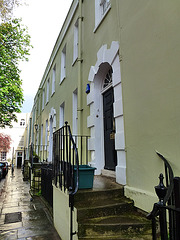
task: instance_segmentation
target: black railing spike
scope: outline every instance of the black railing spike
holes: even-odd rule
[[[156,150],[157,155],[164,161],[165,169],[166,167],[168,168],[169,176],[168,175],[169,182],[167,183],[168,185],[168,189],[165,197],[164,200],[165,204],[167,202],[172,194],[174,185],[173,181],[174,175],[171,167],[169,163],[165,157],[160,153],[157,151]],[[167,179],[167,176],[166,177]]]
[[[159,203],[163,205],[164,205],[164,199],[166,195],[167,191],[167,189],[164,185],[163,181],[164,177],[162,173],[159,175],[159,185],[155,187],[155,190],[157,195],[159,199]]]

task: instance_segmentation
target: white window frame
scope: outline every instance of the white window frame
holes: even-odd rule
[[[66,45],[65,45],[62,51],[61,56],[61,78],[60,83],[65,79],[66,75]]]
[[[73,93],[73,132],[72,130],[73,134],[73,135],[77,135],[78,133],[78,117],[77,113],[78,101],[77,88]]]
[[[45,88],[43,88],[42,101],[42,110],[44,110],[45,100]]]
[[[48,78],[47,83],[46,96],[46,105],[49,101],[49,88],[50,82],[50,78]]]
[[[74,26],[74,44],[73,59],[73,63],[77,60],[78,56],[78,44],[79,40],[78,37],[79,31],[78,24],[78,20],[77,20]]]
[[[40,116],[41,108],[41,100],[40,102],[41,98],[40,100],[40,93],[38,96],[38,116]]]
[[[59,128],[63,127],[64,125],[64,113],[65,103],[64,102],[60,105],[59,118]]]
[[[107,14],[111,8],[111,5],[110,0],[95,0],[95,26],[94,33],[95,33],[97,29]]]
[[[109,6],[110,2],[110,0],[100,0],[100,4],[101,12],[102,16],[105,14]]]
[[[21,119],[20,122],[20,126],[23,127],[25,126],[25,119]]]
[[[77,139],[78,131],[78,110],[77,112],[78,104],[78,93],[77,88],[73,93],[73,129],[72,129],[74,141],[75,141],[76,145],[78,145],[78,140],[77,142],[78,138]]]
[[[38,154],[38,150],[39,136],[39,130],[37,130],[36,137],[36,154]]]
[[[1,154],[1,161],[6,161],[7,157],[7,152],[6,151],[2,151]]]
[[[41,152],[43,149],[43,123],[41,126]]]
[[[49,153],[48,162],[52,162],[53,147],[53,118],[51,115],[49,122],[50,126],[49,124]]]
[[[55,92],[55,88],[56,76],[56,64],[55,64],[53,69],[52,80],[52,96]]]
[[[45,136],[45,150],[47,150],[48,136],[48,120],[47,118],[46,123]]]

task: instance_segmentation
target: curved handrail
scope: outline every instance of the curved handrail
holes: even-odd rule
[[[173,180],[174,176],[173,171],[170,165],[167,160],[162,154],[157,151],[156,150],[157,155],[163,160],[165,165],[168,168],[169,172],[169,179],[170,183],[168,187],[167,192],[164,198],[163,202],[165,205],[170,198],[172,194],[174,186],[174,184]],[[148,219],[150,219],[154,218],[159,215],[159,203],[155,203],[153,209],[147,216]]]
[[[76,163],[77,168],[76,181],[75,180],[76,184],[74,191],[70,191],[69,194],[71,195],[75,195],[77,193],[79,184],[79,159],[77,147],[76,148],[76,143],[74,141],[72,134],[71,135],[71,130],[69,125],[67,125],[68,123],[69,122],[65,122],[65,123],[68,128],[69,136],[73,146],[74,151],[75,149]]]
[[[166,195],[164,199],[164,204],[167,203],[167,202],[169,199],[173,191],[174,184],[173,181],[174,176],[173,171],[170,165],[167,160],[162,154],[157,151],[156,152],[157,154],[164,162],[169,171],[169,176],[170,186],[169,184],[168,189]]]

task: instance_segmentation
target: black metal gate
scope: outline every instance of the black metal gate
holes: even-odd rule
[[[77,147],[73,137],[71,133],[70,127],[66,121],[65,126],[64,126],[55,132],[53,134],[53,170],[54,180],[55,186],[60,188],[61,190],[65,192],[67,190],[69,194],[69,206],[71,210],[70,223],[70,240],[72,240],[73,236],[77,233],[73,231],[72,216],[74,208],[74,196],[78,190],[79,178],[79,159]],[[77,172],[76,177],[76,181],[74,181],[74,167],[76,164]]]
[[[53,171],[52,164],[50,164],[44,163],[43,165],[42,163],[41,170],[41,193],[42,195],[50,205],[52,208],[53,206],[53,188],[52,183],[53,175]]]

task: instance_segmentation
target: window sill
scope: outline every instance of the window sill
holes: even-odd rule
[[[96,33],[97,30],[103,21],[106,16],[110,10],[111,8],[111,4],[109,4],[109,5],[101,19],[100,19],[98,23],[95,27],[93,31],[93,33]]]
[[[60,81],[59,85],[60,84],[61,85],[65,79],[67,77],[64,76]]]
[[[74,66],[77,61],[78,57],[74,60],[73,61],[72,66]]]
[[[51,95],[52,98],[55,93],[55,90]]]

